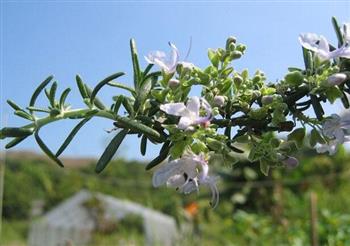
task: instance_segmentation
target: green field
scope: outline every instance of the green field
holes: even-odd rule
[[[218,173],[221,177],[219,184],[221,194],[219,206],[214,210],[209,207],[210,195],[204,188],[199,194],[185,196],[167,188],[156,189],[151,186],[151,172],[145,172],[143,163],[120,160],[113,161],[104,172],[98,175],[94,173],[93,160],[70,160],[67,168],[59,168],[43,157],[29,154],[25,158],[19,154],[13,153],[7,156],[5,175],[2,234],[1,245],[25,245],[31,218],[31,205],[34,200],[44,201],[44,212],[48,211],[62,201],[83,188],[131,200],[161,211],[175,217],[179,224],[188,223],[191,229],[184,232],[180,245],[310,245],[310,195],[313,191],[317,196],[317,234],[320,245],[350,245],[350,155],[343,150],[333,157],[318,155],[306,150],[299,157],[301,164],[297,169],[291,170],[274,169],[268,177],[259,174],[257,164],[239,163],[233,167],[227,166]],[[135,220],[120,222],[116,229],[108,232],[95,232],[91,245],[143,245],[144,241],[143,234]],[[198,213],[190,217],[185,211],[184,207],[193,202],[198,205]]]

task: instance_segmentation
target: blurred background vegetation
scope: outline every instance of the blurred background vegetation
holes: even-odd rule
[[[227,165],[216,173],[221,177],[219,185],[220,193],[220,202],[218,207],[214,210],[209,207],[210,195],[209,190],[201,189],[200,194],[183,195],[166,188],[154,189],[151,184],[152,173],[144,171],[144,163],[121,160],[114,160],[103,173],[97,175],[93,172],[95,160],[84,159],[65,159],[66,168],[59,168],[44,157],[33,153],[13,152],[7,153],[5,174],[2,233],[1,241],[3,245],[25,245],[30,223],[38,212],[32,209],[35,204],[42,204],[44,213],[83,188],[134,201],[175,217],[179,225],[186,222],[191,226],[180,245],[310,245],[310,193],[317,195],[318,235],[320,245],[350,245],[350,155],[342,148],[335,156],[317,155],[311,150],[306,149],[300,152],[298,158],[301,162],[298,168],[291,170],[274,168],[267,178],[259,173],[259,165],[255,163],[241,162],[232,167]],[[112,232],[97,232],[93,239],[93,245],[125,245],[143,245],[144,240],[139,221],[132,218],[123,222]]]

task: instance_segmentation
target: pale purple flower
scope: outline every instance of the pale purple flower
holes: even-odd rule
[[[200,124],[206,126],[209,124],[212,117],[212,111],[211,107],[207,101],[203,98],[195,97],[190,97],[186,105],[183,103],[171,103],[160,105],[160,109],[170,115],[180,116],[180,119],[178,123],[178,128],[184,130],[188,128],[189,126],[196,125]],[[201,116],[200,111],[201,107],[205,112],[205,116]]]
[[[324,36],[311,33],[307,33],[305,34],[301,34],[299,37],[299,41],[302,46],[306,49],[313,51],[321,60],[328,60],[338,58],[336,57],[350,58],[350,47],[346,44],[343,45],[339,48],[332,51],[330,51],[329,43],[328,42]]]
[[[180,57],[179,52],[176,46],[173,44],[169,42],[169,47],[170,45],[171,50],[170,54],[168,56],[162,51],[154,51],[145,56],[146,61],[151,64],[155,64],[159,66],[164,72],[168,74],[172,74],[175,73],[177,65],[180,64],[186,69],[192,70],[195,67],[192,63],[184,61],[180,61]]]
[[[178,50],[175,45],[169,42],[169,44],[171,48],[171,52],[169,56],[166,55],[165,52],[161,51],[155,51],[150,53],[149,55],[145,56],[146,61],[151,64],[155,64],[159,66],[163,71],[169,74],[173,73],[176,71],[176,67],[179,61],[179,54]]]
[[[347,130],[350,129],[350,120],[340,116],[336,114],[332,114],[330,118],[326,119],[322,125],[322,130],[324,135],[329,138],[331,139],[335,139],[339,142],[343,144],[346,133]]]
[[[327,143],[323,144],[319,144],[319,142],[316,146],[316,150],[318,153],[322,153],[329,152],[330,155],[334,155],[338,149],[340,143],[335,139],[336,140],[332,140]]]
[[[339,146],[345,142],[349,142],[350,141],[350,137],[348,132],[350,129],[350,121],[346,115],[342,117],[336,114],[332,114],[330,118],[326,119],[322,125],[322,131],[325,136],[330,139],[328,143],[322,144],[317,144],[316,147],[317,152],[320,153],[329,152],[329,154],[333,155],[337,150]]]
[[[192,154],[188,155],[185,155],[181,158],[170,161],[165,164],[155,171],[152,181],[154,187],[158,187],[165,184],[169,187],[173,187],[181,193],[188,194],[194,191],[199,192],[199,186],[202,185],[208,186],[211,190],[212,194],[212,206],[215,207],[218,203],[219,197],[219,193],[216,184],[216,178],[212,177],[208,175],[209,167],[207,162],[203,154],[197,155]]]

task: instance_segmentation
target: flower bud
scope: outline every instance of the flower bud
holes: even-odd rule
[[[294,72],[290,72],[284,76],[286,77],[284,78],[287,83],[294,86],[298,86],[302,84],[304,80],[304,77],[302,73],[298,71],[292,71]]]
[[[269,96],[271,95],[267,96],[263,96],[261,99],[262,104],[264,105],[271,104],[273,101],[273,96]]]
[[[185,131],[187,133],[192,134],[197,130],[192,126],[190,126],[186,128]]]
[[[231,60],[238,59],[242,56],[242,52],[240,51],[232,51],[234,52],[230,52],[230,56]]]
[[[328,85],[333,86],[342,84],[346,79],[347,78],[346,74],[342,73],[338,73],[334,74],[328,77],[327,81],[328,83]]]
[[[298,166],[299,165],[299,161],[294,157],[288,156],[287,158],[282,161],[282,162],[288,169],[292,169]]]
[[[171,79],[168,83],[168,86],[172,89],[176,89],[179,85],[180,84],[179,80],[175,79]]]
[[[234,82],[237,87],[240,86],[243,81],[242,77],[238,75],[235,75],[234,78]]]
[[[215,105],[220,107],[224,106],[225,102],[225,97],[223,96],[215,96],[214,99],[214,103]]]
[[[230,45],[233,45],[231,44],[235,45],[236,41],[236,38],[232,36],[231,36],[227,39],[226,44],[226,50],[229,50],[230,49]]]

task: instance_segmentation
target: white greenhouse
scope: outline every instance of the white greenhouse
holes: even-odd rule
[[[118,221],[129,215],[134,215],[139,216],[142,220],[145,245],[174,245],[177,237],[177,230],[174,218],[143,206],[129,201],[118,199],[114,197],[97,193],[93,193],[82,190],[53,209],[43,216],[32,223],[29,236],[29,246],[43,246],[88,245],[91,243],[92,235],[99,225],[96,222],[96,213],[103,210],[103,218],[110,221]],[[100,210],[96,209],[91,209],[86,205],[92,201],[98,201]],[[117,241],[115,245],[119,245]]]

